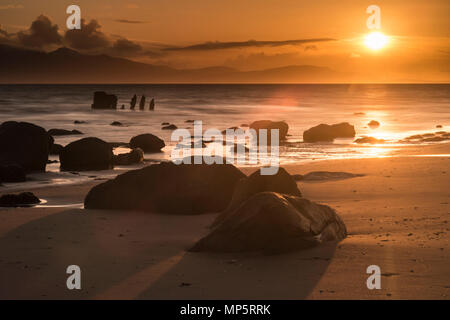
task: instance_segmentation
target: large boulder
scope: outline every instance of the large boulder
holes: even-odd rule
[[[135,148],[137,149],[132,149],[129,153],[125,153],[116,155],[114,155],[113,160],[115,165],[129,165],[141,163],[144,161],[144,152],[139,148]]]
[[[59,155],[62,170],[71,171],[102,170],[110,169],[113,168],[113,154],[112,147],[106,142],[100,139],[92,137],[88,137],[70,143],[61,150]]]
[[[332,125],[325,124],[321,124],[304,131],[303,138],[304,142],[312,142],[310,143],[319,142],[331,142],[335,140],[333,139],[340,138],[354,138],[356,133],[353,125],[345,122],[345,123],[336,124]]]
[[[91,104],[92,109],[116,109],[118,100],[117,96],[112,94],[107,94],[106,92],[100,91],[96,91],[98,92],[94,92],[94,100],[92,106]]]
[[[267,131],[268,142],[270,142],[271,132],[272,129],[278,129],[279,131],[279,138],[281,141],[286,139],[286,137],[288,133],[289,127],[287,123],[283,121],[279,121],[277,122],[269,120],[260,120],[254,122],[250,124],[250,128],[256,130],[257,134],[259,134],[259,130],[262,129],[266,129]]]
[[[273,175],[261,175],[261,168],[249,176],[240,180],[235,189],[230,203],[226,210],[223,211],[215,220],[212,226],[215,226],[219,224],[223,221],[238,207],[244,202],[257,193],[268,191],[295,196],[301,197],[301,193],[297,186],[296,182],[292,176],[283,168],[279,168],[277,174]]]
[[[21,167],[26,171],[45,171],[48,158],[49,151],[53,143],[53,139],[44,128],[27,122],[21,122],[10,121],[0,124],[0,165],[17,165]]]
[[[51,148],[49,152],[49,155],[59,155],[61,151],[64,147],[62,145],[54,143]]]
[[[79,135],[83,134],[81,131],[77,130],[56,129],[55,129],[50,129],[49,131],[48,129],[48,134],[50,134],[52,136],[57,136],[74,135]]]
[[[22,182],[26,181],[26,174],[24,170],[21,166],[12,164],[13,165],[0,165],[0,182]]]
[[[320,205],[303,198],[271,192],[263,192],[252,196],[207,235],[196,243],[190,250],[195,251],[226,252],[237,252],[260,251],[273,254],[308,248],[326,241],[338,241],[346,238],[346,229],[345,225],[333,209],[325,205]]]
[[[152,153],[161,151],[161,149],[165,147],[165,144],[163,140],[152,134],[142,134],[132,138],[130,141],[130,148],[140,148],[145,152]]]
[[[24,206],[24,207],[40,203],[40,199],[30,192],[22,192],[24,193],[16,194],[6,194],[1,196],[0,199],[0,207],[20,207]]]
[[[245,175],[235,167],[229,164],[214,164],[210,165],[204,164],[183,164],[177,165],[171,162],[163,162],[163,163],[151,165],[141,169],[132,171],[122,174],[113,179],[92,188],[85,199],[85,209],[94,209],[131,210],[177,214],[198,214],[222,211],[227,207],[236,184]]]

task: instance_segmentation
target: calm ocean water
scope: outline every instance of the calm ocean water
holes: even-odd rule
[[[316,159],[357,158],[387,155],[394,150],[402,147],[398,140],[413,134],[450,129],[450,85],[400,85],[396,84],[318,85],[302,85],[0,85],[0,121],[19,120],[35,123],[47,128],[79,129],[87,136],[95,136],[111,142],[128,142],[132,136],[142,133],[152,133],[163,138],[168,146],[163,154],[145,155],[150,159],[170,158],[170,153],[175,143],[170,141],[170,131],[161,130],[161,122],[170,122],[181,128],[191,128],[193,124],[185,123],[187,119],[203,120],[203,129],[212,128],[223,129],[262,119],[284,120],[290,125],[288,146],[280,148],[282,164]],[[385,145],[369,146],[355,145],[352,140],[338,140],[333,143],[313,144],[302,143],[302,134],[304,130],[321,123],[335,124],[345,121],[355,125],[357,136],[370,136],[389,140]],[[119,107],[125,103],[126,110],[108,111],[91,109],[93,92],[100,90],[119,95]],[[146,95],[148,104],[150,98],[155,98],[156,107],[154,112],[147,111],[129,110],[129,103],[133,94]],[[55,138],[57,143],[66,144],[80,136]],[[378,120],[382,125],[376,129],[367,128],[369,120]],[[109,124],[114,121],[121,121],[125,127],[114,127]],[[86,121],[86,124],[73,124],[74,120]],[[51,165],[49,169],[56,172],[58,165]],[[443,129],[436,129],[436,125],[442,125]]]

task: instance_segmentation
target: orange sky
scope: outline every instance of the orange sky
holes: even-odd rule
[[[308,65],[325,66],[340,72],[358,72],[369,81],[421,81],[450,82],[450,45],[449,24],[450,0],[372,0],[368,1],[354,0],[318,0],[312,1],[294,0],[190,0],[132,0],[128,1],[110,0],[44,0],[0,0],[0,22],[3,30],[12,35],[22,30],[27,30],[35,19],[42,14],[59,26],[58,33],[65,34],[66,8],[69,4],[79,4],[87,24],[93,19],[97,20],[99,25],[96,30],[106,41],[100,46],[76,50],[96,53],[104,51],[109,54],[121,56],[150,63],[163,64],[179,68],[194,68],[212,66],[227,66],[245,70],[263,69],[291,65]],[[369,32],[366,26],[366,7],[376,3],[381,9],[381,31],[391,37],[387,47],[375,52],[364,46],[362,37]],[[333,38],[333,41],[278,45],[249,45],[213,50],[167,50],[171,46],[180,47],[201,44],[208,41],[231,42],[241,42],[250,40],[271,41],[302,40],[312,38]],[[117,39],[126,39],[140,48],[127,47],[123,50],[114,46]],[[49,49],[54,46],[50,45],[41,49]]]

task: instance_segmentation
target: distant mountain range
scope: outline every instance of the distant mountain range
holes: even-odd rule
[[[60,48],[51,52],[36,51],[0,44],[0,83],[121,83],[307,83],[344,82],[349,79],[347,75],[334,71],[329,68],[305,65],[301,66],[291,66],[255,71],[241,71],[226,67],[212,67],[197,69],[176,69],[166,66],[152,65],[106,55],[91,55],[83,54],[68,48]]]

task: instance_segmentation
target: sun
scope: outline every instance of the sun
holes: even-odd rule
[[[373,32],[365,36],[364,40],[364,44],[370,49],[375,50],[379,50],[385,47],[389,41],[388,37],[382,33],[380,32]]]

